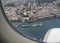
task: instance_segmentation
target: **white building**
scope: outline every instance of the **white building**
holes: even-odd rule
[[[60,0],[56,0],[57,8],[57,14],[60,15]]]

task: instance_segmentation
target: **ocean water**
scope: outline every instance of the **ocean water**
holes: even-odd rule
[[[31,23],[26,23],[16,22],[12,22],[12,23],[16,28],[17,30],[27,37],[32,39],[35,40],[42,41],[46,33],[49,29],[56,28],[60,28],[60,18],[56,18],[56,19],[45,20],[43,21]]]

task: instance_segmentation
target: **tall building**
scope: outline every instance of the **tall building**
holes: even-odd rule
[[[60,16],[60,0],[56,0],[57,12]]]

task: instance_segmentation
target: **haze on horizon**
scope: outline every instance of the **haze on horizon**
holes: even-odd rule
[[[10,2],[8,3],[12,2],[11,3],[16,1],[18,2],[21,1],[19,2],[30,1],[37,1],[44,2],[42,1],[46,2],[50,2],[55,1],[57,0],[3,0],[1,1]]]

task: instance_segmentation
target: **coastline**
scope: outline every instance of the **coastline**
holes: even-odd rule
[[[37,21],[30,21],[30,24],[32,22],[37,22],[47,20],[55,19],[56,18],[60,18],[60,16],[55,16],[53,17],[48,17],[42,18]],[[23,22],[20,20],[11,20],[11,22]],[[28,21],[25,23],[29,23]]]

